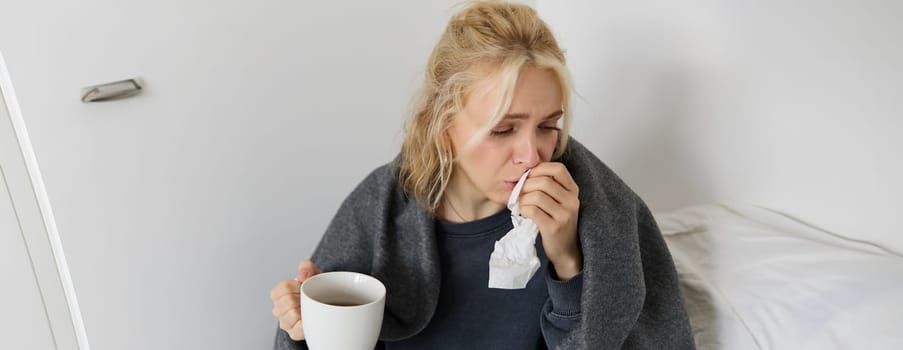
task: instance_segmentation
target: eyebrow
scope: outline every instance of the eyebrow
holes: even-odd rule
[[[506,114],[503,119],[515,119],[513,120],[529,119],[529,115],[524,113],[514,113],[510,114]],[[553,119],[562,115],[563,114],[563,110],[559,110],[555,112],[554,112],[547,116],[542,120],[548,120]]]

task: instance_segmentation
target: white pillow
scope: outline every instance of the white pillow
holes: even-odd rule
[[[675,261],[698,349],[903,349],[903,257],[872,244],[850,240],[830,233],[771,210],[737,203],[720,203],[693,207],[655,215]]]

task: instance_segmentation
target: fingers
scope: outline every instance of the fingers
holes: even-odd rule
[[[521,214],[526,218],[528,218],[534,221],[539,229],[540,233],[543,234],[546,232],[550,232],[551,231],[545,228],[550,226],[555,220],[549,214],[545,212],[537,206],[530,205],[528,206],[521,206]]]
[[[300,307],[300,294],[287,294],[274,301],[273,315],[278,318],[286,314],[287,311],[301,308]]]
[[[538,225],[543,226],[544,221],[551,220],[563,223],[567,221],[570,217],[570,211],[544,192],[540,191],[534,191],[521,196],[520,201],[520,209],[523,216],[533,219]]]
[[[277,318],[279,322],[280,328],[287,332],[290,338],[297,341],[304,339],[303,327],[301,322],[300,301],[300,289],[301,285],[304,281],[317,274],[322,272],[311,260],[303,260],[298,267],[295,280],[284,280],[277,284],[271,291],[271,299],[274,305],[272,311],[273,316]]]
[[[297,274],[297,281],[301,282],[321,272],[315,265],[312,261],[308,260],[304,260],[299,264]]]
[[[292,340],[299,341],[304,339],[304,333],[302,323],[299,319],[290,329],[286,330]]]
[[[284,330],[289,331],[293,328],[295,324],[301,320],[300,307],[296,308],[291,308],[287,309],[279,315],[278,319],[280,324],[280,328]]]
[[[524,184],[522,192],[522,198],[527,195],[536,192],[544,193],[553,199],[556,203],[566,203],[569,199],[569,197],[577,197],[569,192],[559,183],[552,178],[547,176],[541,176],[543,177],[529,178]]]
[[[533,168],[528,176],[528,180],[531,179],[545,176],[550,177],[562,186],[567,192],[577,192],[580,190],[567,169],[562,163],[556,162],[547,162],[545,163],[540,163],[537,167]]]
[[[280,328],[286,331],[289,335],[291,339],[298,341],[304,339],[303,325],[302,324],[300,314],[300,309],[296,310],[292,310],[283,317],[279,319],[280,324]]]
[[[561,226],[572,220],[579,210],[579,204],[578,187],[563,164],[550,162],[540,164],[531,171],[524,185],[519,203],[521,208],[521,212],[525,217],[529,217],[542,227],[550,228],[554,222]]]
[[[280,282],[272,289],[270,295],[271,299],[274,303],[283,296],[292,294],[297,295],[300,293],[300,282],[295,280],[284,280]]]
[[[283,317],[289,309],[300,309],[300,282],[292,280],[284,280],[271,290],[271,299],[273,303],[273,308],[272,312],[274,317],[279,318]]]
[[[271,296],[274,306],[272,310],[273,316],[277,318],[279,322],[280,328],[286,331],[292,339],[297,340],[303,339],[303,329],[301,325],[300,300],[300,288],[301,282],[294,280],[285,280],[276,285],[271,291]]]

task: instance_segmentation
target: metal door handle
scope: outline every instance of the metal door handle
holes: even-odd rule
[[[143,89],[139,78],[134,78],[86,87],[81,89],[81,100],[85,103],[120,99],[130,97],[139,94]]]

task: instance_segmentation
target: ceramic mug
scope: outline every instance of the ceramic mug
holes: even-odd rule
[[[353,272],[338,271],[318,274],[304,281],[301,286],[301,313],[305,339],[309,348],[313,350],[343,349],[354,350],[372,350],[376,345],[382,324],[384,310],[386,290],[384,285],[374,277],[364,274]]]

